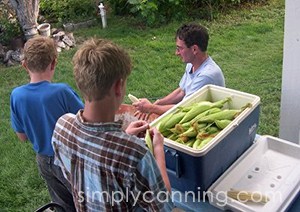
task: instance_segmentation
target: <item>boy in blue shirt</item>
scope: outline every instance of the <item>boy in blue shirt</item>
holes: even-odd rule
[[[10,102],[11,116],[11,121],[12,127],[21,141],[29,140],[32,144],[33,148],[36,153],[36,158],[40,174],[46,182],[52,201],[58,203],[67,211],[75,211],[75,207],[70,189],[70,185],[64,177],[59,167],[53,164],[54,152],[51,143],[51,138],[55,124],[59,117],[67,113],[77,113],[78,110],[83,108],[83,104],[80,98],[71,87],[63,83],[51,83],[54,74],[58,55],[55,43],[53,39],[45,37],[36,37],[27,41],[24,48],[24,58],[23,65],[30,77],[30,83],[14,88],[11,94]]]

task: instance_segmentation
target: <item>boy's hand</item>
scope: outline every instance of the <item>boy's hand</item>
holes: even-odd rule
[[[140,120],[136,121],[135,121],[129,124],[129,125],[125,131],[126,133],[131,135],[135,135],[139,137],[144,137],[145,135],[146,130],[149,128],[149,124],[146,121]]]
[[[159,154],[164,154],[164,150],[163,152],[164,146],[164,138],[160,132],[154,127],[152,129],[151,127],[150,133],[152,137],[152,141],[153,147],[154,156],[157,156]]]

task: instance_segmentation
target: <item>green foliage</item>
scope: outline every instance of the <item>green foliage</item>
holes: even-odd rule
[[[96,17],[97,13],[97,4],[96,0],[40,0],[40,14],[44,16],[48,19],[55,20],[53,21],[59,22],[72,21],[87,20]]]
[[[133,15],[137,18],[143,23],[150,26],[161,24],[168,23],[172,18],[178,20],[182,17],[185,12],[183,3],[187,1],[179,0],[118,0],[120,1],[112,0],[108,0],[109,4],[113,11],[117,15]]]
[[[7,20],[7,18],[0,17],[0,43],[4,45],[7,45],[11,39],[12,38],[22,34],[21,31],[19,24],[15,21]]]
[[[0,2],[0,43],[4,45],[7,45],[11,39],[12,38],[17,36],[18,35],[22,34],[21,31],[20,26],[17,20],[16,19],[11,17],[10,12],[8,7]]]
[[[126,15],[130,14],[133,15],[139,19],[145,24],[151,26],[168,23],[172,20],[178,20],[178,21],[189,18],[196,18],[213,19],[213,13],[222,10],[243,4],[250,3],[260,2],[264,2],[268,0],[204,0],[200,1],[196,0],[108,0],[111,7],[116,15]]]

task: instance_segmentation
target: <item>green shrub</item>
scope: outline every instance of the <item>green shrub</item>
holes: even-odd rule
[[[22,34],[20,26],[16,18],[11,18],[8,11],[4,6],[0,8],[0,43],[4,45],[7,45],[13,37],[15,37]],[[7,18],[8,17],[10,18]]]
[[[154,25],[167,23],[172,20],[182,20],[186,18],[194,18],[213,19],[213,14],[226,9],[242,5],[246,3],[266,2],[268,0],[108,0],[108,2],[113,11],[115,15],[132,15],[147,25],[153,26]]]
[[[88,20],[92,18],[95,18],[97,14],[97,2],[99,1],[93,0],[40,0],[40,14],[44,16],[45,18],[50,20],[54,22],[60,22],[58,23],[70,21],[71,22],[76,22],[84,20]]]

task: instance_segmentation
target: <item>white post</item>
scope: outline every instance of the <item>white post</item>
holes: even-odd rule
[[[98,6],[100,10],[101,19],[102,21],[102,27],[105,28],[106,28],[107,24],[106,17],[106,11],[104,6],[103,3],[99,3],[101,4]]]
[[[284,39],[284,48],[283,61],[282,82],[281,106],[280,115],[280,128],[279,137],[286,140],[296,143],[300,144],[300,26],[299,22],[300,18],[300,0],[285,0],[285,16]]]

